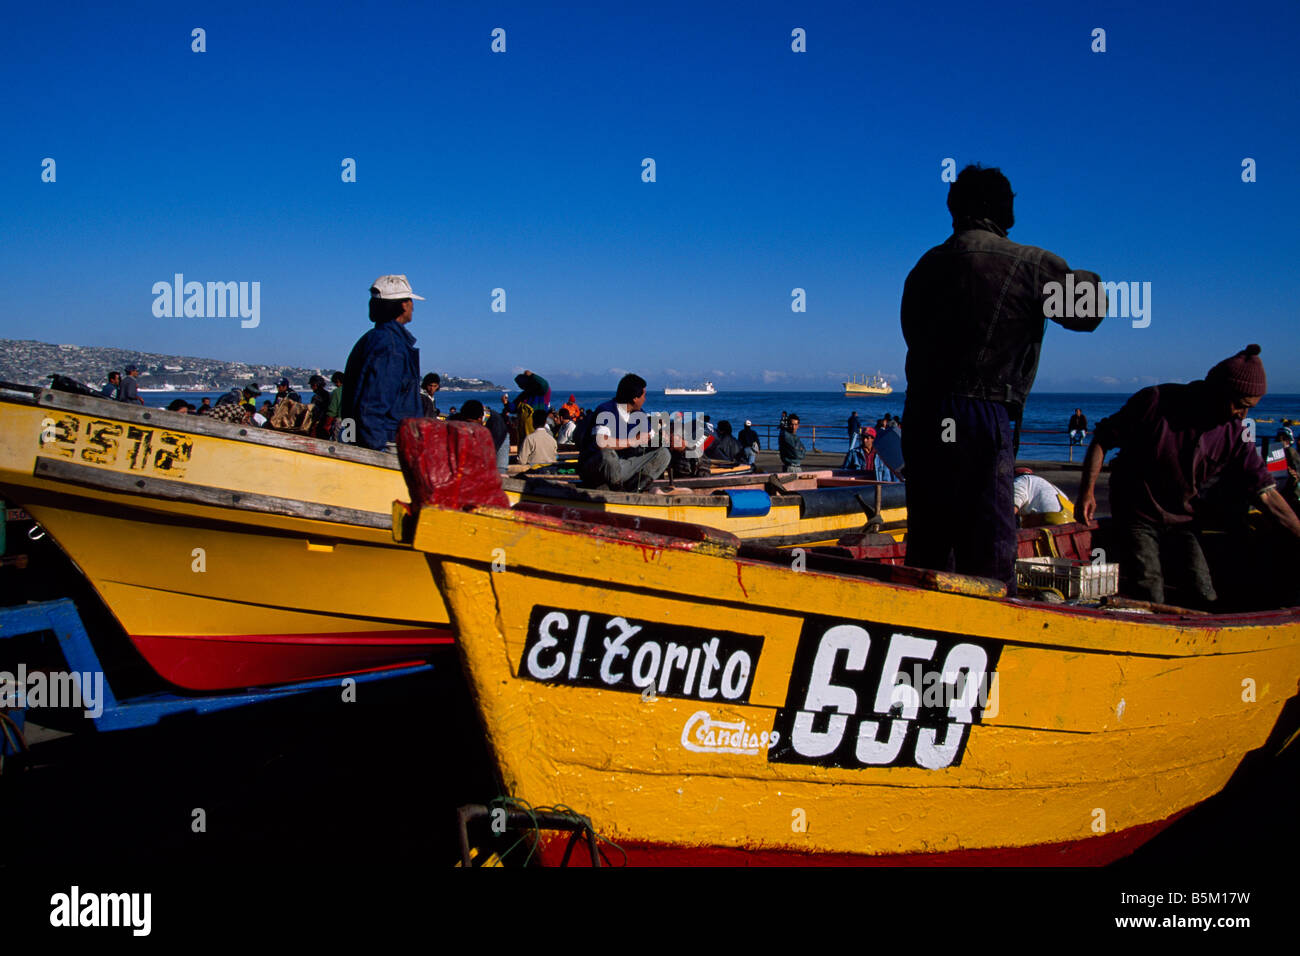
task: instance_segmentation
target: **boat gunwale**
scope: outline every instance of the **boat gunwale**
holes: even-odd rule
[[[220,439],[252,443],[333,460],[343,460],[395,470],[401,470],[396,455],[359,446],[280,430],[246,426],[212,420],[209,416],[181,413],[140,405],[133,405],[97,396],[88,396],[42,388],[28,401],[11,392],[0,392],[0,402],[63,410],[71,413],[88,415]]]
[[[996,603],[1008,608],[1077,618],[1082,617],[1110,622],[1178,629],[1217,630],[1227,627],[1259,627],[1300,622],[1300,607],[1237,612],[1220,615],[1136,614],[1111,608],[1100,608],[1032,601],[1026,598],[950,592],[844,572],[808,567],[797,572],[786,566],[787,562],[741,554],[756,543],[737,538],[727,532],[719,532],[736,541],[733,554],[730,540],[704,541],[629,528],[611,527],[576,517],[560,517],[528,511],[487,506],[465,508],[463,514],[532,525],[540,530],[585,537],[638,549],[668,550],[734,561],[738,568],[746,566],[835,579],[949,597],[967,597]],[[839,561],[878,565],[866,559],[852,559],[821,555]],[[572,577],[568,572],[537,568],[541,572],[560,577]],[[697,526],[661,519],[649,519],[665,524],[693,528]],[[709,600],[727,604],[744,604],[714,595]],[[487,563],[446,555],[447,559],[462,563]],[[631,587],[645,589],[644,581]],[[616,588],[620,582],[603,582]],[[451,509],[430,508],[437,512]],[[1117,653],[1130,653],[1116,648]]]
[[[260,445],[331,460],[347,461],[400,471],[400,465],[395,454],[295,433],[215,421],[206,416],[176,413],[163,409],[126,404],[116,400],[24,385],[22,393],[0,387],[0,403],[48,408],[219,439]],[[546,495],[526,489],[528,481],[543,480],[549,476],[530,477],[523,473],[501,479],[506,493],[531,494],[599,504],[603,503],[647,507],[726,507],[729,503],[726,495],[659,495],[576,488],[561,482],[547,483],[560,494]],[[754,477],[753,484],[762,484],[773,478],[786,481],[809,477],[820,473],[758,472],[737,472],[735,478]],[[728,483],[729,474],[694,480],[684,478],[679,484],[689,487],[707,487],[719,490],[749,483]],[[771,496],[773,507],[789,507],[799,503],[799,491]],[[887,483],[863,481],[863,487]],[[171,418],[159,419],[158,413],[164,413]]]
[[[229,511],[263,514],[386,531],[392,531],[392,513],[370,512],[180,481],[146,476],[139,476],[44,456],[37,459],[33,477],[74,485],[108,493],[217,508]]]
[[[789,480],[807,476],[806,474],[782,473],[751,473],[762,480],[748,483],[728,483],[725,479],[729,476],[720,476],[717,484],[694,487],[710,487],[715,490],[706,495],[667,495],[611,491],[579,487],[570,483],[546,481],[547,475],[526,478],[522,475],[502,479],[502,485],[505,492],[570,501],[599,504],[603,503],[644,507],[729,507],[729,498],[720,492],[728,490],[763,490],[764,483],[771,478]],[[785,494],[769,495],[773,507],[801,507],[802,495],[798,489]],[[897,483],[864,480],[860,486],[865,490],[873,490],[877,486],[889,486]],[[872,514],[892,511],[903,511],[904,507],[888,507]],[[835,489],[859,487],[853,484],[828,486]],[[545,491],[539,490],[536,484],[529,488],[530,483],[545,482]],[[825,490],[819,487],[805,491]]]

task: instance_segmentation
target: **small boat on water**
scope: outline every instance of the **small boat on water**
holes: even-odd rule
[[[412,505],[396,505],[395,534],[426,554],[451,612],[466,672],[507,794],[537,806],[567,806],[590,819],[636,863],[1002,865],[1101,864],[1123,856],[1224,787],[1246,755],[1267,741],[1300,677],[1300,608],[1214,616],[1008,599],[1000,583],[855,559],[856,546],[792,556],[715,530],[532,503],[509,509],[493,481],[490,443],[455,426],[409,420],[398,439],[411,482]],[[1075,525],[1041,529],[1066,556],[1089,556],[1089,529]],[[542,839],[543,856],[557,862],[564,842]],[[447,468],[447,444],[456,443],[455,469]]]
[[[663,393],[667,396],[704,396],[717,394],[717,390],[712,382],[705,381],[700,387],[666,387]]]
[[[449,618],[424,557],[394,543],[391,532],[392,501],[407,495],[397,456],[286,432],[242,426],[88,396],[23,386],[0,386],[0,496],[25,507],[80,569],[148,664],[165,679],[183,689],[211,691],[290,682],[415,663],[454,640]],[[814,475],[753,475],[677,480],[671,494],[627,494],[580,489],[561,477],[506,479],[507,501],[560,501],[585,511],[670,518],[718,525],[742,536],[784,546],[822,544],[854,529],[901,537],[905,514],[902,487],[825,473]]]

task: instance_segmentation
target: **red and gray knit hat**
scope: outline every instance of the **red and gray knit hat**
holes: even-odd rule
[[[1260,357],[1261,347],[1256,344],[1251,344],[1233,356],[1218,363],[1206,374],[1206,381],[1217,384],[1237,396],[1263,396],[1267,390],[1265,371]]]

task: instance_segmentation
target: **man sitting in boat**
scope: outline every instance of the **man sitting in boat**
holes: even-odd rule
[[[558,445],[547,424],[547,416],[542,411],[533,415],[534,430],[525,437],[519,448],[518,457],[518,464],[525,466],[536,466],[554,464],[558,456]]]
[[[656,439],[655,431],[640,416],[646,397],[646,380],[630,372],[620,380],[614,398],[598,405],[576,439],[579,449],[579,472],[584,486],[622,491],[643,491],[665,472],[671,460],[671,452],[667,447],[648,448]]]
[[[327,410],[330,398],[330,394],[326,387],[326,380],[321,374],[313,374],[309,379],[309,384],[312,394],[310,401],[311,415],[311,434],[320,438],[329,438],[329,432],[324,424],[327,417]]]
[[[563,445],[572,444],[578,418],[571,413],[567,404],[559,409],[558,415],[560,423],[556,437],[557,445]]]
[[[741,446],[732,433],[732,426],[728,420],[721,420],[716,427],[716,441],[709,446],[706,452],[709,458],[727,465],[744,464],[745,460]]]
[[[301,403],[301,397],[299,393],[291,388],[291,383],[287,377],[282,377],[277,383],[277,392],[274,398],[274,404],[279,405],[285,402],[291,401],[297,403]]]
[[[1131,396],[1120,411],[1098,423],[1085,457],[1076,512],[1085,521],[1092,521],[1096,511],[1095,484],[1107,449],[1122,449],[1111,467],[1109,494],[1120,560],[1122,590],[1132,597],[1164,604],[1166,571],[1161,562],[1161,547],[1179,554],[1181,567],[1171,568],[1186,590],[1183,605],[1211,606],[1218,598],[1197,532],[1197,507],[1209,487],[1236,487],[1253,497],[1260,509],[1293,536],[1300,539],[1300,521],[1279,492],[1242,421],[1267,390],[1259,346],[1254,344],[1214,366],[1202,381],[1148,387]]]
[[[1013,485],[1014,512],[1019,518],[1021,527],[1036,527],[1044,525],[1066,524],[1074,521],[1074,509],[1067,495],[1053,484],[1026,468],[1017,468]]]
[[[249,423],[253,410],[251,405],[240,402],[228,402],[224,404],[219,403],[211,410],[209,417],[213,420],[233,424],[245,424]]]
[[[121,383],[121,373],[117,371],[109,371],[107,378],[106,383],[101,390],[101,396],[108,399],[117,399],[118,395],[118,391]]]
[[[235,386],[228,392],[219,397],[216,403],[218,407],[232,404],[237,405],[246,405],[252,409],[252,400],[261,394],[260,388],[255,382],[242,386]]]

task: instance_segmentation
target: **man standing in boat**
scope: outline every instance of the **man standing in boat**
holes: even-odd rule
[[[126,366],[125,375],[121,380],[118,390],[117,397],[119,401],[137,404],[144,404],[143,400],[138,393],[138,385],[139,367],[133,363]]]
[[[1015,593],[1016,534],[1012,486],[1015,455],[1010,422],[1019,419],[1036,374],[1047,317],[1073,331],[1093,331],[1106,312],[1105,296],[1095,273],[1071,270],[1062,258],[1046,250],[1009,241],[1006,234],[1014,224],[1012,188],[999,169],[974,165],[964,168],[949,189],[947,205],[953,219],[953,235],[923,255],[906,280],[901,306],[901,327],[908,346],[905,415],[910,425],[902,437],[908,516],[906,564],[1004,580],[1011,595]],[[1067,289],[1068,309],[1049,309],[1049,288]]]
[[[551,388],[547,380],[531,370],[526,370],[520,374],[515,376],[515,381],[521,391],[511,406],[511,411],[517,411],[520,405],[527,404],[536,409],[545,409],[549,411],[551,396]]]
[[[1277,488],[1242,420],[1266,392],[1266,378],[1258,345],[1252,345],[1214,366],[1202,381],[1148,387],[1131,396],[1120,411],[1099,422],[1085,456],[1075,513],[1090,522],[1096,511],[1095,484],[1107,449],[1121,448],[1110,470],[1109,497],[1118,547],[1122,589],[1128,596],[1164,604],[1166,579],[1173,576],[1184,588],[1183,606],[1211,607],[1218,598],[1197,532],[1197,506],[1211,486],[1235,489],[1252,496],[1259,508],[1292,535],[1300,539],[1300,522]],[[1178,556],[1179,567],[1162,567],[1161,547]]]
[[[778,450],[783,471],[799,474],[802,469],[802,462],[805,455],[805,447],[797,435],[800,424],[799,416],[793,412],[784,418],[779,434]]]
[[[414,337],[406,328],[413,318],[413,301],[425,298],[414,294],[405,275],[385,275],[376,279],[370,290],[369,318],[376,326],[360,338],[349,355],[344,371],[343,418],[355,422],[357,444],[380,451],[394,441],[400,420],[423,415],[419,392],[419,354]]]

